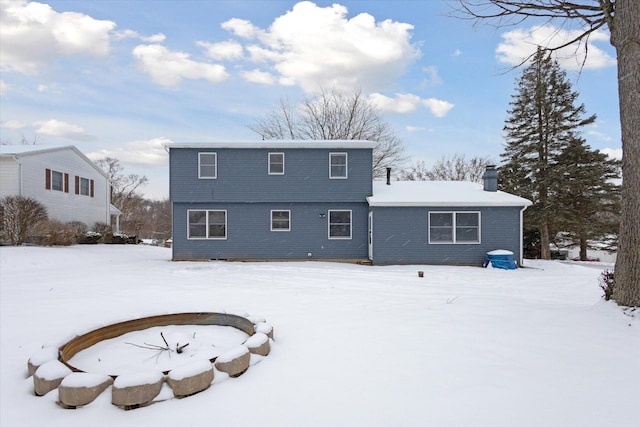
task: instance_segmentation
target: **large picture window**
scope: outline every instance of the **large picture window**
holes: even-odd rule
[[[285,157],[284,153],[268,153],[269,166],[268,173],[270,175],[284,175],[285,170],[284,161]]]
[[[346,179],[347,177],[348,162],[347,153],[329,153],[329,177],[332,179]]]
[[[352,230],[351,214],[351,210],[329,210],[329,239],[352,239],[351,229]]]
[[[227,215],[226,210],[188,210],[188,239],[227,239]]]
[[[217,179],[217,153],[198,153],[199,173],[199,179]]]
[[[429,212],[429,243],[434,244],[475,244],[480,243],[480,212]]]
[[[290,231],[290,210],[271,210],[271,231]]]

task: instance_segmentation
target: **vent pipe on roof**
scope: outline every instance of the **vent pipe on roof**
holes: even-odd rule
[[[386,183],[387,185],[391,185],[391,168],[389,167],[386,168],[387,175],[387,179]]]
[[[482,177],[484,185],[484,191],[497,192],[498,172],[495,165],[487,165],[484,173]]]

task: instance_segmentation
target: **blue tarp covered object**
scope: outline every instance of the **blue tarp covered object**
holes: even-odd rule
[[[495,268],[510,270],[517,269],[517,264],[514,258],[514,253],[506,250],[496,250],[487,253],[486,258],[484,265],[485,269],[490,263],[493,268]]]

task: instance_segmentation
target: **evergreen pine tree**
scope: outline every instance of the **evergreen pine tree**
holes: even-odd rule
[[[576,138],[565,147],[557,160],[563,171],[563,177],[556,184],[557,203],[559,207],[558,213],[560,218],[561,229],[571,239],[580,246],[580,260],[587,261],[587,252],[590,240],[604,241],[609,236],[617,235],[619,226],[620,198],[620,187],[616,182],[620,177],[620,161],[609,158],[604,154],[596,150],[591,150],[582,138]]]
[[[554,191],[554,184],[562,179],[563,171],[558,159],[565,147],[577,138],[579,128],[595,121],[595,115],[584,118],[586,111],[583,104],[575,106],[579,94],[573,90],[564,72],[550,54],[539,48],[530,65],[524,69],[521,76],[517,81],[517,93],[512,96],[511,107],[504,127],[506,144],[501,167],[501,185],[504,190],[529,199],[533,201],[533,205],[525,211],[524,227],[526,234],[536,230],[539,234],[540,254],[543,259],[550,259],[550,239],[558,230],[559,222],[557,216],[559,202]]]

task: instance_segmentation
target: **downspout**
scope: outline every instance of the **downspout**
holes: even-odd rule
[[[23,196],[22,192],[23,190],[23,174],[22,165],[18,158],[18,156],[14,155],[13,154],[13,158],[18,165],[19,173],[18,194],[19,196]]]
[[[520,238],[519,253],[520,251],[519,262],[520,266],[523,266],[523,254],[524,250],[523,243],[523,214],[527,207],[525,204],[520,211]]]

